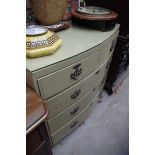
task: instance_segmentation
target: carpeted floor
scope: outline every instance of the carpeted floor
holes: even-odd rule
[[[101,102],[96,104],[93,110],[90,115],[82,126],[78,128],[74,131],[67,137],[63,140],[61,144],[57,144],[53,149],[53,155],[128,155],[129,153],[129,77],[127,76],[124,80],[120,87],[117,90],[112,96],[108,96],[105,92],[103,95],[102,101]]]

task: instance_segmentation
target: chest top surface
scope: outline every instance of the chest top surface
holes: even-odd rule
[[[87,28],[82,27],[78,26],[73,26],[70,28],[64,31],[62,31],[57,33],[63,41],[63,43],[62,45],[53,55],[42,57],[32,59],[28,58],[26,60],[26,68],[30,71],[32,72],[51,65],[57,63],[75,56],[97,45],[108,39],[112,35],[119,29],[119,24],[116,24],[115,28],[112,30],[107,32],[103,32],[98,30]]]

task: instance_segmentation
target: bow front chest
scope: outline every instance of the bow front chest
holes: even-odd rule
[[[119,32],[119,27],[118,23],[113,30],[105,32],[77,26],[73,26],[67,30],[56,33],[63,40],[63,44],[57,52],[49,56],[32,59],[27,59],[26,63],[27,71],[27,84],[37,92],[46,102],[48,110],[48,114],[46,122],[48,131],[53,145],[57,144],[59,142],[72,131],[77,127],[83,123],[88,116],[92,109],[93,105],[97,102],[99,94],[103,89],[104,84],[113,53],[116,43]]]

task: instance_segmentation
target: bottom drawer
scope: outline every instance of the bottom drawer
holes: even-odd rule
[[[73,119],[66,125],[55,133],[56,134],[51,135],[53,145],[57,144],[58,143],[64,138],[71,132],[76,128],[82,124],[88,116],[92,109],[94,104],[97,102],[99,94],[100,94],[101,89],[100,89],[97,94],[87,107],[78,115]]]

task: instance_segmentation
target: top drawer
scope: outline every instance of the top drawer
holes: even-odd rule
[[[38,83],[41,96],[45,99],[46,99],[65,89],[70,86],[74,84],[95,70],[98,66],[99,56],[99,52],[97,52],[92,55],[74,64],[64,68],[60,70],[43,77],[38,79]]]

